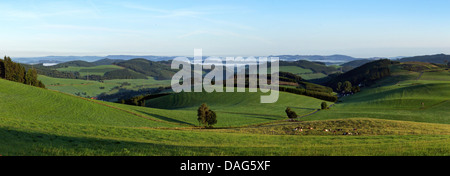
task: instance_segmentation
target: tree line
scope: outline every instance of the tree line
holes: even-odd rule
[[[25,84],[30,85],[37,87],[45,88],[45,86],[41,81],[37,79],[37,70],[33,68],[31,68],[26,71],[25,67],[22,65],[18,63],[13,62],[10,57],[5,56],[3,60],[0,59],[0,77],[4,79]]]
[[[300,86],[295,88],[288,87],[284,87],[280,86],[278,91],[280,91],[313,97],[318,99],[335,102],[337,101],[337,96],[332,95],[333,89],[329,87],[324,86],[303,81],[303,80],[300,76],[287,72],[279,72],[279,80],[282,81],[296,83]],[[249,74],[245,74],[245,87],[248,88],[249,86]],[[234,87],[237,87],[237,77],[238,76],[234,75]],[[267,77],[268,82],[270,82],[271,78],[271,77],[270,73]],[[226,85],[226,80],[224,80],[223,82],[224,88]],[[257,81],[260,82],[259,77],[257,77]],[[257,85],[257,88],[259,88],[259,85]]]
[[[339,82],[337,84],[336,91],[341,94],[351,93],[355,93],[360,92],[360,88],[359,85],[353,86],[352,86],[351,82],[347,81],[343,82],[345,83]]]
[[[360,85],[358,84],[366,85],[370,85],[374,83],[378,80],[391,75],[389,66],[398,62],[393,61],[386,59],[382,59],[380,60],[374,61],[363,65],[345,73],[337,76],[333,78],[326,83],[326,86],[331,87],[338,91],[338,84],[344,84],[348,81],[350,83],[354,85]],[[348,87],[347,85],[343,87]],[[346,91],[349,92],[351,91]]]
[[[170,95],[173,93],[160,93],[165,90],[171,89],[170,85],[169,87],[150,88],[144,89],[138,91],[126,90],[119,90],[119,93],[123,91],[124,91],[122,96],[122,94],[117,95],[117,94],[108,95],[107,96],[105,92],[98,96],[98,99],[104,100],[105,99],[111,99],[116,98],[118,99],[117,103],[132,105],[139,106],[146,106],[146,101],[152,99],[158,98],[164,96]]]
[[[319,99],[328,101],[335,102],[338,100],[337,96],[331,95],[333,94],[323,92],[315,91],[299,88],[281,87],[279,87],[279,90],[284,92],[295,93],[293,94],[303,95],[316,98]]]

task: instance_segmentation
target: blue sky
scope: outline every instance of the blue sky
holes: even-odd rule
[[[450,1],[444,0],[417,1],[413,0],[347,0],[249,1],[115,1],[88,0],[68,1],[19,1],[0,1],[0,54],[15,57],[57,55],[100,55],[119,54],[150,55],[177,55],[192,56],[194,48],[203,48],[203,55],[228,56],[254,56],[288,54],[320,55],[343,54],[358,57],[367,57],[378,56],[383,57],[420,55],[425,54],[450,53]]]

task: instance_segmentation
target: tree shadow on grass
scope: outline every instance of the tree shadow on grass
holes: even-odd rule
[[[139,112],[146,115],[157,118],[158,119],[166,121],[171,122],[182,124],[191,125],[189,126],[194,126],[196,125],[186,122],[171,118],[163,116],[156,114],[146,112],[137,110]]]
[[[266,117],[258,115],[245,115],[242,117],[249,118],[261,119],[273,121],[274,120],[279,120],[279,117],[278,119],[272,116],[272,118],[268,117]]]

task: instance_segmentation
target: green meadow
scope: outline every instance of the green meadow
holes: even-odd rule
[[[307,120],[314,120],[350,118],[359,117],[365,117],[396,120],[450,124],[450,113],[449,109],[450,105],[450,81],[448,76],[449,70],[432,71],[426,71],[422,73],[397,70],[391,77],[386,78],[375,85],[364,89],[360,92],[356,94],[341,98],[341,102],[336,104],[335,107],[327,111],[318,112],[316,116],[304,118]]]
[[[111,80],[102,82],[82,80],[69,80],[39,76],[49,89],[43,89],[0,79],[0,155],[44,155],[95,156],[99,155],[178,156],[356,156],[448,156],[450,152],[450,100],[450,83],[448,70],[434,68],[420,72],[406,71],[397,65],[392,68],[392,76],[386,78],[369,87],[365,87],[357,94],[340,98],[338,102],[326,110],[319,110],[322,100],[299,95],[281,92],[277,104],[260,104],[260,97],[266,94],[260,92],[208,93],[178,93],[145,101],[146,107],[127,105],[88,99],[72,95],[83,90],[93,96],[128,81],[131,85],[127,88],[136,88],[140,85],[149,86],[165,85],[170,82],[151,79],[131,80]],[[203,128],[198,126],[196,110],[201,103],[205,103],[218,114],[218,123],[212,128]],[[284,110],[289,107],[300,116],[295,121],[289,121]],[[104,86],[105,90],[98,88]]]
[[[76,67],[72,66],[61,68],[55,69],[59,71],[74,72],[79,72],[80,74],[80,76],[93,75],[97,75],[102,76],[107,72],[120,69],[124,69],[122,67],[115,65],[98,65],[100,66],[88,67]]]
[[[294,66],[280,66],[279,69],[279,71],[284,72],[289,72],[295,74],[303,74],[312,73],[314,72],[310,69],[305,69],[300,67]]]
[[[122,79],[104,80],[103,82],[88,80],[74,79],[54,78],[42,75],[39,75],[38,79],[42,81],[46,85],[48,89],[58,91],[75,95],[77,93],[87,93],[82,96],[88,96],[93,97],[97,96],[102,93],[106,93],[110,94],[118,92],[118,89],[112,89],[118,87],[129,90],[138,90],[144,88],[150,88],[165,87],[170,85],[170,80],[156,80],[152,77],[147,77],[147,79]],[[124,83],[128,83],[130,84],[122,85]]]
[[[301,67],[295,66],[280,66],[279,69],[279,71],[284,72],[288,72],[299,75],[304,79],[307,80],[316,79],[326,77],[327,75],[323,73],[315,73],[310,69],[306,69]],[[269,70],[270,72],[270,69]]]

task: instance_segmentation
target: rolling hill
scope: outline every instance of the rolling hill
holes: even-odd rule
[[[182,94],[167,99],[165,105],[171,105],[170,99],[182,98],[176,104],[179,109],[160,109],[125,105],[85,99],[49,90],[33,87],[0,79],[0,110],[0,152],[3,156],[16,155],[92,155],[96,155],[183,156],[212,156],[223,155],[228,156],[297,155],[448,155],[449,131],[449,125],[364,119],[356,119],[329,121],[317,121],[289,123],[277,120],[286,118],[276,116],[277,112],[271,112],[270,106],[258,107],[251,100],[258,99],[260,94],[246,95],[250,98],[240,98],[239,94],[229,97],[219,94],[210,96]],[[212,129],[199,129],[191,127],[196,121],[195,103],[209,101],[211,108],[220,111],[233,111],[228,114],[219,111],[219,123],[224,123],[222,128]],[[292,105],[299,110],[304,107],[313,106],[316,100],[306,97],[282,93],[279,100],[282,105]],[[356,127],[363,133],[358,136],[347,136],[328,134],[319,128],[352,129]],[[291,129],[299,125],[315,126],[317,129],[296,133]],[[320,119],[321,116],[312,115],[304,118]],[[249,105],[247,109],[239,105]],[[251,114],[254,112],[262,115]]]
[[[365,85],[369,85],[382,78],[390,76],[390,70],[389,66],[395,63],[387,59],[383,59],[371,62],[370,62],[344,73],[332,78],[326,83],[324,84],[335,89],[336,89],[338,82],[344,83],[345,81],[349,81],[353,85],[358,85],[360,84]]]
[[[378,80],[355,95],[343,97],[328,110],[317,111],[322,100],[280,91],[279,101],[274,104],[259,104],[262,93],[237,92],[231,93],[179,93],[148,100],[146,102],[147,107],[133,106],[87,99],[58,92],[0,79],[0,155],[6,155],[174,155],[200,156],[211,155],[247,155],[429,155],[448,155],[450,139],[449,113],[450,99],[450,72],[444,68],[431,64],[412,62],[389,64],[390,75]],[[101,87],[109,88],[128,81],[132,84],[144,81],[159,82],[158,80],[137,79],[133,80],[106,80],[104,82],[43,77],[49,88],[80,89],[82,85],[86,91],[97,90]],[[214,129],[197,129],[196,110],[201,103],[205,103],[218,114],[218,123]],[[289,122],[284,111],[285,107],[291,107],[300,117],[297,122]],[[299,127],[306,128],[302,131],[294,130]]]
[[[400,59],[398,60],[401,62],[409,62],[413,61],[420,62],[434,63],[441,64],[448,64],[446,63],[450,62],[450,55],[441,54],[437,54],[435,55],[430,55],[420,56],[408,57]]]
[[[106,59],[102,59],[92,62],[93,64],[98,66],[99,65],[113,65],[113,63],[116,63],[121,62],[126,60],[118,59],[114,59],[104,58]]]
[[[336,104],[334,108],[329,111],[319,112],[315,118],[323,119],[340,118],[366,117],[375,118],[422,122],[450,124],[450,111],[448,111],[450,104],[450,71],[437,67],[430,67],[429,69],[418,71],[411,71],[407,70],[403,67],[405,64],[410,65],[414,63],[403,63],[399,64],[390,65],[391,75],[377,81],[372,85],[365,88],[360,92],[354,95],[343,97],[339,100],[342,102]],[[415,63],[420,67],[424,63]]]
[[[106,126],[129,126],[139,127],[174,126],[169,124],[160,123],[142,118],[126,112],[95,103],[85,99],[70,95],[65,94],[58,92],[30,86],[22,86],[21,84],[0,79],[0,96],[2,100],[0,107],[2,110],[1,118],[39,122],[45,122],[61,124],[70,124],[89,125],[96,124]]]
[[[299,60],[290,62],[286,61],[280,61],[279,65],[280,67],[287,66],[295,66],[300,67],[304,69],[309,69],[315,73],[322,73],[326,75],[334,73],[338,71],[339,70],[334,67],[325,65],[324,63],[318,62],[313,62],[305,60]]]
[[[74,67],[92,67],[96,65],[90,62],[80,60],[76,60],[74,61],[70,61],[62,63],[60,63],[54,66],[52,66],[50,67],[57,68]]]
[[[151,61],[144,59],[130,59],[132,60],[122,61],[124,62],[114,63],[117,65],[134,71],[145,75],[153,77],[158,80],[164,80],[171,79],[172,77],[176,72],[176,70],[171,70],[170,66],[157,62]]]
[[[277,115],[275,116],[285,117],[284,110],[286,107],[299,108],[300,112],[306,112],[313,111],[319,108],[322,100],[304,96],[283,92],[278,92],[280,93],[278,101],[274,104],[261,104],[260,99],[262,95],[268,95],[268,94],[259,92],[255,93],[252,93],[248,92],[235,92],[231,93],[227,92],[215,92],[211,93],[201,92],[190,92],[188,93],[184,92],[161,97],[149,100],[147,103],[150,107],[164,109],[196,109],[201,103],[206,103],[213,108],[223,111],[238,112],[246,112],[249,108],[255,110],[256,114]],[[306,111],[300,110],[300,108],[306,110]]]
[[[361,66],[365,64],[373,61],[374,60],[364,59],[359,59],[361,60],[356,60],[344,63],[345,64],[341,64],[341,66],[345,67],[354,68]]]

